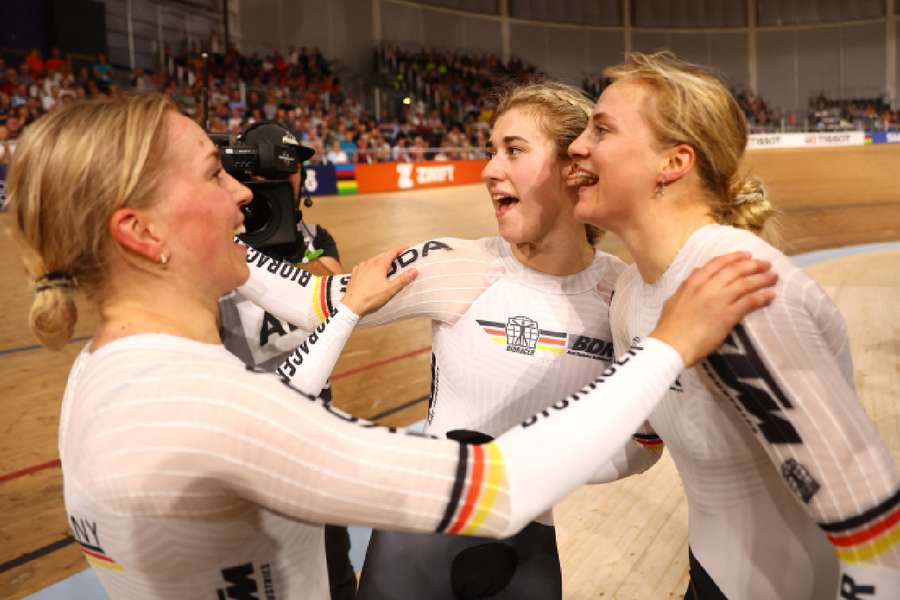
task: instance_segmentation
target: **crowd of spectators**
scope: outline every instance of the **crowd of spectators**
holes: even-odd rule
[[[739,105],[744,113],[751,132],[762,131],[766,131],[772,128],[775,124],[773,120],[773,113],[766,102],[760,97],[748,91],[742,91],[732,90],[733,93]]]
[[[77,71],[73,73],[70,62],[62,57],[58,48],[53,48],[46,60],[38,49],[32,49],[16,66],[7,64],[4,58],[0,56],[0,164],[4,164],[8,159],[23,128],[45,113],[60,105],[82,98],[93,97],[100,94],[116,92],[111,79],[112,70],[104,55],[100,53],[93,65],[79,60]]]
[[[535,67],[515,58],[505,63],[495,54],[472,54],[456,51],[433,49],[404,49],[388,43],[375,49],[375,67],[378,83],[385,92],[384,101],[390,113],[398,118],[381,126],[398,133],[401,141],[395,149],[401,158],[411,156],[413,161],[424,155],[434,160],[476,158],[484,157],[489,135],[489,125],[500,94],[504,88],[515,83],[529,81],[541,76]]]
[[[856,130],[879,131],[897,130],[900,126],[898,122],[898,111],[892,110],[890,104],[882,98],[864,98],[837,100],[827,98],[823,93],[809,100],[809,118],[810,126],[816,130]]]
[[[291,128],[302,141],[316,150],[314,162],[357,163],[482,158],[485,154],[496,91],[508,84],[541,77],[535,67],[516,59],[505,63],[494,55],[479,55],[443,50],[406,50],[390,44],[375,48],[373,79],[381,95],[377,103],[380,119],[344,89],[332,63],[316,48],[290,48],[286,54],[244,55],[233,49],[225,53],[220,42],[210,40],[208,122],[210,132],[236,134],[261,120],[275,120]],[[138,67],[131,72],[114,70],[103,54],[91,60],[65,58],[55,47],[46,59],[36,48],[12,65],[0,58],[0,167],[7,161],[22,129],[44,113],[77,99],[157,89],[170,97],[186,115],[202,120],[202,58],[183,52],[166,56],[165,67],[151,74]],[[898,115],[881,99],[831,100],[821,96],[810,100],[809,126],[816,129],[896,129]],[[747,92],[734,92],[753,131],[774,129],[772,112],[764,100]],[[581,86],[592,99],[598,97],[609,81],[599,76],[587,76]]]

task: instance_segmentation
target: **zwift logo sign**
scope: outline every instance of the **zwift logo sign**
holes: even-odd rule
[[[453,164],[443,165],[417,165],[414,163],[396,163],[396,172],[398,176],[397,185],[398,189],[411,189],[418,186],[451,183],[454,181],[454,172],[455,168]]]

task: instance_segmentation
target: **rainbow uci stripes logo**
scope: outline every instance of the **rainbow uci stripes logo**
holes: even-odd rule
[[[566,352],[567,333],[557,332],[541,329],[536,321],[526,316],[509,317],[506,323],[483,320],[476,320],[484,332],[490,336],[495,343],[506,346],[506,351],[533,356],[537,350],[559,354]]]
[[[335,167],[337,182],[337,190],[339,195],[357,194],[357,185],[355,169],[355,165],[351,164],[337,164]]]

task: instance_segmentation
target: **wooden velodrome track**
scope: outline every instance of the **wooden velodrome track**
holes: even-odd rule
[[[11,214],[0,214],[1,298],[6,316],[0,324],[0,564],[0,598],[20,598],[87,567],[76,544],[70,543],[62,503],[56,441],[59,405],[69,366],[96,321],[83,303],[75,340],[58,353],[38,347],[26,324],[32,295],[9,233]],[[678,477],[668,456],[646,474],[609,485],[582,488],[556,509],[567,599],[681,597],[687,584],[686,507]],[[772,196],[783,213],[780,222],[782,245],[789,254],[844,245],[900,240],[900,146],[869,146],[849,149],[771,150],[749,154],[747,166],[767,181]],[[900,416],[894,399],[900,385],[900,250],[844,257],[815,265],[809,271],[833,295],[848,321],[855,361],[857,386],[866,408],[900,462]],[[437,236],[480,237],[496,233],[488,196],[479,185],[433,191],[322,198],[305,214],[308,221],[325,224],[339,242],[345,267],[397,243],[410,243]],[[424,418],[429,387],[430,326],[426,321],[412,321],[355,333],[338,364],[333,378],[335,401],[348,412],[400,427]],[[602,248],[623,255],[620,243],[607,237]]]

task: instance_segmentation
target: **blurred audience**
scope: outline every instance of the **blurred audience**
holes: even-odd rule
[[[375,48],[375,86],[379,91],[380,120],[344,89],[332,63],[315,47],[290,47],[286,53],[244,55],[232,48],[226,52],[220,39],[210,39],[208,119],[211,132],[236,134],[260,120],[275,120],[294,131],[301,141],[317,150],[313,162],[368,163],[387,161],[456,160],[484,158],[497,89],[504,85],[542,77],[535,67],[516,59],[505,63],[496,56],[431,49],[408,50],[388,43]],[[36,47],[10,65],[0,57],[0,164],[7,163],[21,130],[46,112],[77,99],[153,90],[165,92],[184,113],[199,121],[203,118],[202,87],[202,59],[195,53],[166,51],[165,69],[154,73],[139,67],[130,72],[114,69],[102,52],[93,63],[82,58],[68,60],[54,47],[46,60]],[[789,114],[781,119],[762,98],[743,90],[734,93],[753,131],[773,131],[781,128],[897,130],[897,115],[883,99],[832,100],[822,95],[810,100],[808,119]],[[609,82],[600,76],[585,76],[581,86],[591,98],[597,98]]]
[[[892,110],[890,104],[882,98],[830,99],[823,94],[809,100],[809,120],[811,128],[819,131],[850,130],[885,131],[898,129],[898,111]]]

